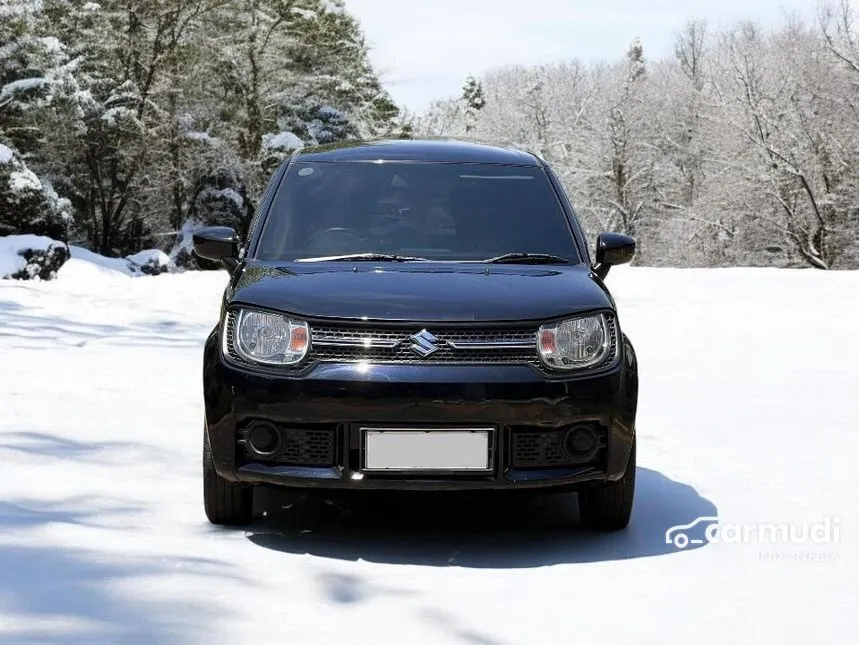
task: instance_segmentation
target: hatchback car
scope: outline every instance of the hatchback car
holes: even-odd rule
[[[252,521],[255,486],[332,489],[577,491],[583,525],[613,531],[627,526],[632,509],[636,466],[637,360],[604,281],[611,266],[632,260],[635,240],[612,232],[599,235],[593,260],[580,224],[557,177],[542,159],[524,151],[458,142],[399,140],[356,143],[296,151],[273,175],[243,244],[232,228],[206,228],[193,235],[196,256],[221,263],[230,273],[219,321],[205,343],[203,367],[204,402],[203,479],[205,512],[214,524],[237,525]]]

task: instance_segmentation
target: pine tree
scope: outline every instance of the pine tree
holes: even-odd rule
[[[45,136],[36,117],[41,111],[57,103],[70,81],[70,64],[63,45],[55,36],[38,36],[35,27],[40,17],[41,5],[17,0],[5,0],[0,9],[0,98],[0,234],[29,233],[49,235],[65,241],[70,233],[71,213],[70,203],[55,193],[50,177],[37,175],[34,169],[40,170],[37,153]],[[32,168],[25,157],[34,158]]]
[[[475,130],[477,115],[484,107],[486,103],[482,86],[472,75],[467,77],[463,90],[462,99],[465,103],[466,132],[470,133]]]

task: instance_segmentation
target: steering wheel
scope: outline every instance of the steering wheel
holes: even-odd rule
[[[309,239],[310,244],[316,242],[319,237],[330,234],[334,234],[351,237],[359,241],[364,242],[364,238],[354,229],[345,227],[331,227],[329,228],[323,229],[312,234]]]

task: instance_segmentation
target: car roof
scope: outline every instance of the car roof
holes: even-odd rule
[[[522,150],[448,139],[391,139],[389,140],[352,141],[313,147],[306,150],[300,150],[294,160],[301,162],[397,161],[433,162],[440,163],[476,163],[527,166],[541,166],[540,160],[534,155]]]

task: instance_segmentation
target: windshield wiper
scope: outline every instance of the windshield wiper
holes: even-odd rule
[[[531,264],[555,264],[562,263],[567,264],[568,260],[559,256],[549,254],[516,252],[512,252],[483,260],[484,263],[508,263]]]
[[[299,262],[345,261],[385,261],[396,262],[425,261],[425,258],[399,255],[369,252],[370,253],[361,253],[319,257],[305,258],[300,258],[295,261]]]

